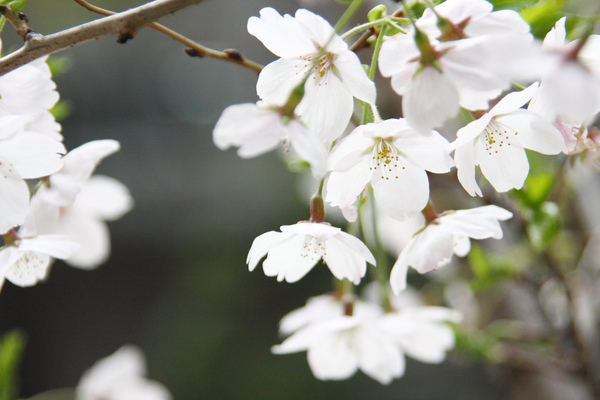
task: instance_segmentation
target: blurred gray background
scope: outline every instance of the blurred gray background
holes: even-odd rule
[[[288,172],[275,153],[251,160],[240,160],[233,151],[222,152],[212,145],[212,128],[224,108],[233,103],[255,102],[255,72],[211,59],[189,58],[180,44],[147,28],[125,45],[116,44],[116,36],[90,42],[58,55],[69,59],[71,69],[56,79],[61,98],[69,102],[73,112],[63,123],[63,132],[68,150],[93,139],[113,138],[121,142],[122,150],[104,161],[97,171],[123,181],[130,189],[137,203],[131,213],[110,225],[114,250],[109,262],[94,271],[81,271],[56,262],[46,283],[25,289],[6,283],[0,295],[0,333],[19,327],[27,334],[27,346],[22,369],[22,397],[27,397],[52,388],[75,386],[83,371],[124,344],[135,343],[147,353],[150,377],[164,383],[178,399],[500,399],[503,394],[484,369],[453,356],[443,365],[427,365],[409,361],[406,376],[385,387],[359,373],[347,382],[320,382],[312,377],[304,354],[273,356],[268,349],[279,341],[276,324],[284,314],[303,305],[308,297],[326,293],[331,287],[330,273],[318,267],[297,284],[278,283],[258,270],[249,274],[244,260],[254,236],[309,217],[305,196],[300,196],[299,177]],[[276,58],[246,31],[246,20],[267,5],[292,14],[299,6],[297,1],[211,0],[159,21],[193,39],[214,49],[236,48],[251,59],[266,64]],[[99,17],[68,0],[30,0],[25,12],[33,29],[46,35]],[[96,0],[96,5],[119,11],[142,4],[142,0]],[[344,9],[335,3],[323,2],[312,9],[334,22]],[[21,44],[9,25],[3,35],[5,52]]]

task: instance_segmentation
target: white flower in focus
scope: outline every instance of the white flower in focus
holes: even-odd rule
[[[456,149],[454,157],[460,183],[471,196],[483,196],[475,178],[475,167],[479,165],[482,173],[497,192],[505,192],[513,188],[520,189],[523,185],[529,171],[529,165],[525,149],[529,149],[544,154],[558,154],[564,149],[565,143],[561,133],[551,124],[536,113],[520,108],[532,98],[538,86],[537,82],[523,91],[510,93],[501,100],[491,110],[458,131],[456,141],[451,144]]]
[[[141,350],[133,345],[125,345],[111,355],[98,361],[88,370],[82,376],[76,389],[76,400],[170,400],[172,396],[164,385],[146,378],[146,360]]]
[[[114,140],[96,140],[85,144],[71,151],[63,157],[64,167],[58,172],[50,176],[48,184],[40,187],[34,198],[44,202],[50,207],[54,207],[59,211],[53,227],[48,227],[49,231],[69,236],[81,245],[80,249],[65,261],[69,265],[84,269],[93,269],[106,261],[110,253],[110,234],[105,221],[117,220],[133,208],[133,200],[127,187],[115,179],[104,176],[91,176],[101,160],[119,150],[121,144]]]
[[[270,104],[285,104],[293,90],[309,74],[305,87],[305,94],[295,111],[315,134],[327,146],[343,133],[352,115],[354,104],[353,97],[368,103],[374,103],[376,94],[374,83],[367,77],[357,56],[335,32],[329,23],[321,17],[305,9],[298,9],[294,17],[287,15],[282,16],[272,8],[263,8],[260,12],[260,17],[251,17],[248,22],[248,32],[259,39],[270,51],[281,58],[267,65],[260,74],[257,84],[257,91],[260,98]]]
[[[278,147],[289,143],[299,156],[310,164],[313,175],[319,178],[324,175],[326,164],[326,151],[321,142],[311,135],[300,121],[294,118],[287,120],[276,107],[270,107],[260,102],[256,104],[247,103],[229,106],[224,110],[213,131],[213,139],[216,146],[223,151],[233,146],[239,147],[237,154],[243,158],[252,158],[268,152]]]
[[[415,235],[402,251],[393,267],[390,277],[390,284],[395,294],[406,288],[406,276],[409,266],[422,274],[434,270],[447,264],[454,254],[464,256],[470,251],[470,238],[480,240],[490,238],[500,239],[503,235],[502,229],[499,223],[512,217],[512,213],[502,208],[492,205],[444,213],[430,223]]]
[[[8,232],[12,228],[23,223],[28,212],[29,202],[29,191],[25,179],[33,179],[47,176],[59,170],[63,164],[61,158],[66,150],[60,139],[41,133],[25,130],[25,125],[30,121],[20,116],[9,115],[0,117],[0,233]]]
[[[526,22],[514,11],[503,11],[493,12],[491,4],[485,1],[457,0],[446,2],[435,7],[436,11],[450,23],[449,32],[441,32],[437,26],[437,17],[428,9],[416,23],[421,32],[419,37],[414,29],[410,29],[408,34],[400,34],[385,41],[382,46],[379,61],[379,68],[383,77],[391,77],[392,89],[402,97],[402,110],[410,125],[422,133],[442,125],[447,119],[455,116],[461,106],[469,110],[487,109],[489,100],[496,97],[510,85],[511,79],[537,77],[540,73],[539,46],[535,45]]]
[[[367,247],[360,240],[338,228],[325,223],[300,222],[294,225],[281,226],[281,232],[270,231],[257,237],[253,242],[248,254],[247,261],[250,271],[254,270],[261,259],[267,255],[263,265],[264,273],[268,276],[276,276],[278,281],[296,282],[304,276],[321,260],[325,263],[335,277],[341,280],[346,278],[357,285],[366,272],[366,261],[375,266],[375,259]]]
[[[450,149],[448,141],[436,132],[431,130],[427,135],[419,133],[409,126],[405,119],[390,119],[377,123],[372,123],[359,126],[337,144],[330,155],[328,169],[332,171],[328,179],[326,200],[333,206],[338,206],[344,211],[353,205],[369,182],[373,188],[376,201],[383,212],[392,217],[401,220],[415,215],[426,206],[429,196],[429,183],[426,171],[437,173],[446,173],[454,164],[449,155]]]

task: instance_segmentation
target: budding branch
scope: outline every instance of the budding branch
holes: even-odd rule
[[[119,41],[123,42],[134,37],[140,29],[158,19],[192,5],[197,4],[205,0],[156,0],[135,8],[109,16],[49,35],[43,35],[31,32],[25,36],[25,44],[18,50],[0,59],[0,76],[5,74],[40,57],[64,50],[87,41],[115,34],[119,34]]]

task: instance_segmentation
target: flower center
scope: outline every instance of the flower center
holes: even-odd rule
[[[309,69],[308,71],[311,73],[313,80],[317,80],[323,77],[333,66],[333,60],[335,56],[334,54],[326,52],[317,58],[319,54],[317,53],[304,56],[306,62],[304,65],[305,68],[311,68],[314,64],[314,70]]]
[[[398,168],[405,169],[401,162],[397,148],[391,143],[394,138],[377,138],[373,148],[370,163],[370,170],[377,171],[373,173],[379,173],[382,179],[386,180],[399,178]]]
[[[322,259],[326,254],[325,243],[321,241],[317,238],[311,235],[305,235],[303,246],[301,251],[301,255],[303,258],[307,258],[315,262],[315,263]]]
[[[492,119],[485,129],[483,133],[482,133],[484,141],[485,147],[486,152],[490,155],[497,154],[502,147],[511,145],[510,139],[511,139],[512,130],[507,130],[503,125]],[[515,137],[519,132],[514,132]]]

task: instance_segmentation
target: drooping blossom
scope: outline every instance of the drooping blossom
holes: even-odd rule
[[[326,152],[322,143],[306,129],[303,123],[297,118],[290,118],[284,115],[281,107],[274,107],[261,102],[255,104],[247,103],[230,106],[224,110],[213,131],[213,139],[216,146],[221,150],[225,150],[233,146],[238,147],[237,154],[243,158],[252,158],[268,152],[282,145],[285,147],[290,146],[295,150],[298,156],[310,164],[313,175],[319,178],[324,175],[326,166]]]
[[[366,272],[366,262],[375,265],[375,259],[364,243],[355,237],[326,223],[300,222],[294,225],[281,226],[281,232],[270,231],[259,236],[254,240],[248,254],[247,261],[250,271],[254,270],[261,259],[267,255],[263,265],[264,273],[268,276],[276,276],[278,281],[296,282],[308,273],[318,262],[323,261],[338,280],[347,279],[357,285]]]
[[[72,266],[85,269],[92,269],[105,262],[110,253],[110,233],[105,222],[119,219],[133,207],[133,200],[126,186],[113,178],[100,175],[91,176],[101,160],[119,150],[121,144],[114,140],[97,140],[86,143],[71,151],[63,157],[64,166],[60,171],[50,176],[47,182],[39,188],[34,198],[58,210],[54,225],[48,229],[53,232],[68,236],[80,244],[80,249],[64,261]]]
[[[355,299],[343,300],[331,295],[323,295],[308,300],[306,306],[291,312],[282,319],[280,325],[280,334],[291,335],[279,345],[273,347],[272,352],[276,354],[285,354],[306,351],[309,365],[316,378],[324,380],[338,380],[347,379],[360,370],[370,377],[383,384],[389,384],[392,380],[403,376],[405,369],[405,355],[423,362],[437,363],[443,360],[447,351],[454,346],[454,336],[452,330],[443,323],[447,321],[457,321],[460,317],[456,312],[440,307],[424,307],[419,304],[407,306],[400,298],[393,298],[394,311],[386,312],[374,302]]]
[[[564,149],[565,143],[561,133],[551,124],[536,113],[521,108],[534,96],[538,86],[537,82],[524,90],[508,94],[489,111],[457,132],[457,140],[451,144],[456,149],[454,157],[460,183],[471,196],[483,196],[475,178],[475,167],[479,166],[482,173],[497,192],[505,192],[513,188],[520,189],[523,185],[529,171],[529,165],[525,149],[529,149],[544,154],[558,154]]]
[[[422,274],[439,268],[449,263],[453,254],[464,257],[470,250],[470,238],[480,240],[490,238],[500,239],[503,235],[502,229],[499,223],[512,217],[512,213],[495,205],[489,205],[470,209],[446,212],[436,218],[417,233],[413,237],[400,254],[391,272],[390,283],[394,292],[398,293],[406,287],[406,276],[409,266]]]
[[[146,362],[143,352],[138,347],[131,345],[124,345],[113,354],[96,362],[92,367],[83,374],[76,388],[76,400],[169,400],[173,398],[167,388],[159,382],[147,379]]]
[[[257,84],[257,93],[262,100],[269,104],[285,104],[293,89],[297,86],[309,75],[305,85],[305,94],[295,111],[310,129],[327,146],[343,133],[352,115],[354,106],[354,97],[368,103],[374,103],[376,94],[374,84],[367,76],[357,56],[335,32],[329,23],[321,17],[305,9],[297,10],[294,17],[287,14],[282,16],[274,9],[267,7],[260,10],[260,17],[251,17],[248,22],[248,32],[259,39],[269,50],[280,58],[266,66],[260,74]]]
[[[384,121],[359,126],[337,144],[330,155],[328,168],[331,172],[327,186],[326,201],[341,208],[347,219],[352,220],[356,217],[352,206],[368,184],[372,185],[377,205],[389,216],[401,220],[414,215],[424,208],[429,198],[429,183],[426,171],[437,173],[446,173],[454,164],[449,155],[450,149],[448,141],[436,132],[431,130],[427,135],[416,132],[404,119],[390,119]]]
[[[451,0],[435,7],[436,13],[445,19],[446,29],[441,31],[437,23],[438,17],[430,10],[426,10],[422,18],[416,22],[417,29],[411,28],[407,34],[399,34],[383,43],[379,60],[379,67],[383,76],[391,78],[392,89],[402,96],[403,114],[412,126],[423,133],[442,125],[447,119],[456,115],[460,106],[469,110],[487,109],[489,100],[496,97],[509,86],[512,79],[537,77],[541,72],[540,52],[529,32],[529,26],[516,12],[507,10],[494,12],[491,4],[482,0]]]

